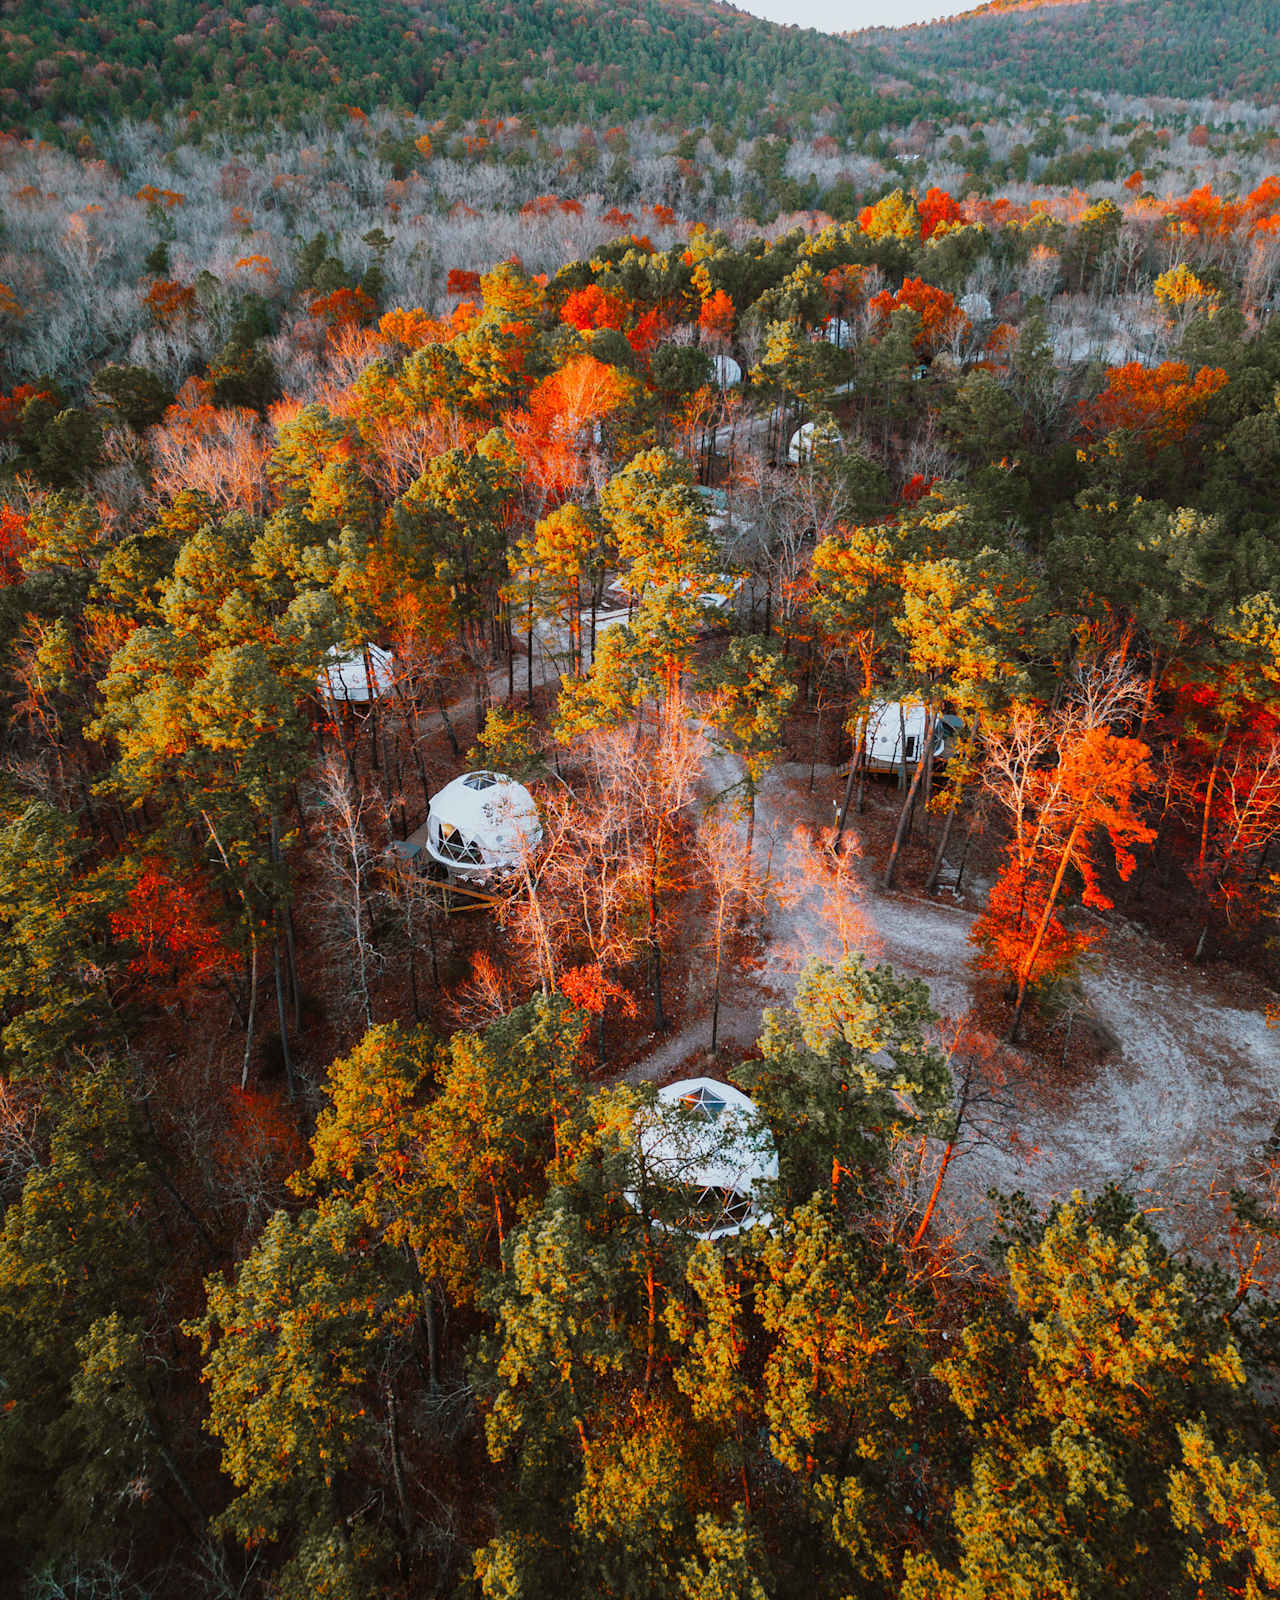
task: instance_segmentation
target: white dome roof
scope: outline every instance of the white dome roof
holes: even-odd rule
[[[394,660],[393,655],[370,642],[362,649],[344,653],[337,645],[327,650],[318,680],[318,686],[322,695],[333,700],[364,703],[388,691],[394,680]],[[370,667],[372,671],[372,689],[370,683]],[[368,668],[365,659],[366,650],[368,655]]]
[[[788,450],[788,461],[794,464],[810,461],[818,449],[832,446],[839,448],[843,441],[838,427],[830,422],[809,421],[803,424],[793,433]]]
[[[543,836],[535,801],[527,789],[503,773],[481,770],[459,775],[431,798],[428,811],[427,852],[457,875],[480,877],[518,867],[526,851],[535,847]]]
[[[720,353],[712,357],[715,383],[722,388],[727,388],[741,383],[743,375],[741,366],[734,358]]]
[[[706,1077],[677,1082],[659,1090],[655,1107],[642,1113],[637,1123],[637,1153],[647,1178],[658,1187],[687,1196],[688,1209],[682,1226],[704,1239],[726,1238],[754,1225],[767,1226],[773,1219],[764,1208],[763,1187],[777,1180],[779,1169],[774,1139],[751,1100],[733,1087]],[[631,1190],[626,1197],[632,1205],[639,1206],[639,1193]]]

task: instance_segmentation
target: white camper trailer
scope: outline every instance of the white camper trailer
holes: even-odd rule
[[[464,884],[482,884],[519,868],[526,855],[541,842],[542,832],[535,802],[527,789],[503,773],[481,770],[459,775],[431,798],[426,823],[395,849],[400,857],[443,872],[452,881]]]
[[[773,1218],[767,1209],[769,1189],[779,1176],[778,1156],[772,1135],[750,1099],[732,1086],[705,1077],[676,1082],[659,1090],[654,1107],[643,1110],[637,1121],[637,1159],[650,1194],[659,1191],[673,1220],[656,1224],[664,1229],[677,1228],[708,1240],[730,1237],[753,1225],[768,1226]],[[638,1188],[627,1192],[627,1200],[637,1208],[642,1204]]]
[[[390,689],[394,681],[395,665],[393,655],[370,642],[362,648],[349,652],[333,646],[325,655],[317,685],[322,696],[333,702],[360,705],[367,704]]]
[[[920,758],[926,722],[925,706],[917,702],[878,702],[872,703],[868,717],[865,748],[868,771],[893,772],[916,766]],[[934,731],[933,758],[935,763],[948,759],[963,728],[961,718],[945,713],[937,718]]]

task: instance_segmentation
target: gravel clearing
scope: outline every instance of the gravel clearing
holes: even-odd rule
[[[1266,1026],[1266,1007],[1278,997],[1230,967],[1197,968],[1142,930],[1118,918],[1107,923],[1082,979],[1085,1008],[1072,1022],[1034,1039],[1027,1048],[1003,1052],[1004,1082],[978,1095],[969,1135],[961,1141],[947,1178],[943,1206],[957,1232],[980,1239],[990,1223],[989,1189],[1021,1189],[1039,1205],[1114,1181],[1137,1193],[1175,1244],[1195,1237],[1200,1200],[1249,1173],[1280,1112],[1280,1033]],[[927,982],[946,1042],[966,1015],[981,1027],[981,1000],[969,962],[968,934],[976,913],[950,900],[879,888],[880,863],[865,856],[856,818],[837,868],[810,840],[830,820],[835,778],[821,767],[811,795],[807,763],[775,767],[762,785],[757,804],[757,860],[770,877],[775,895],[761,930],[760,970],[734,985],[735,1003],[721,1011],[722,1062],[755,1037],[764,1007],[788,1002],[803,962],[856,950]],[[708,1022],[699,1014],[637,1065],[629,1076],[664,1081],[705,1055]],[[708,775],[709,794],[733,782],[733,766],[720,755]]]

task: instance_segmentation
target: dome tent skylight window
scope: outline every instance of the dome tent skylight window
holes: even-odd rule
[[[660,1089],[653,1106],[640,1113],[636,1128],[637,1184],[626,1196],[632,1206],[654,1210],[657,1227],[686,1230],[704,1239],[727,1238],[750,1226],[770,1224],[772,1217],[766,1208],[768,1191],[778,1176],[778,1158],[772,1135],[750,1099],[731,1086],[705,1077],[678,1082]]]

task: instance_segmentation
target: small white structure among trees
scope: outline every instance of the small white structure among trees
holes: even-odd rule
[[[787,452],[788,462],[793,465],[800,465],[812,462],[820,452],[840,452],[843,448],[843,439],[838,427],[833,421],[814,421],[804,422],[792,435]]]
[[[876,701],[869,708],[865,738],[866,765],[869,770],[880,772],[897,771],[915,766],[921,758],[921,742],[925,733],[927,718],[926,708],[918,702]],[[935,762],[948,759],[953,752],[957,736],[964,730],[960,717],[944,713],[937,716],[932,756]]]
[[[707,1241],[732,1236],[751,1226],[769,1226],[768,1195],[780,1172],[774,1139],[752,1101],[734,1087],[708,1078],[683,1080],[659,1090],[653,1107],[642,1113],[637,1122],[637,1187],[627,1193],[629,1203],[651,1215],[658,1227],[688,1231]]]
[[[370,643],[351,652],[344,652],[336,645],[326,653],[318,680],[318,687],[323,697],[336,703],[366,704],[389,691],[394,682],[395,670],[394,656],[374,643]]]
[[[535,800],[526,788],[503,773],[481,770],[459,775],[430,799],[427,823],[398,848],[401,854],[414,858],[423,847],[430,861],[445,869],[452,881],[477,884],[516,870],[543,838]]]

